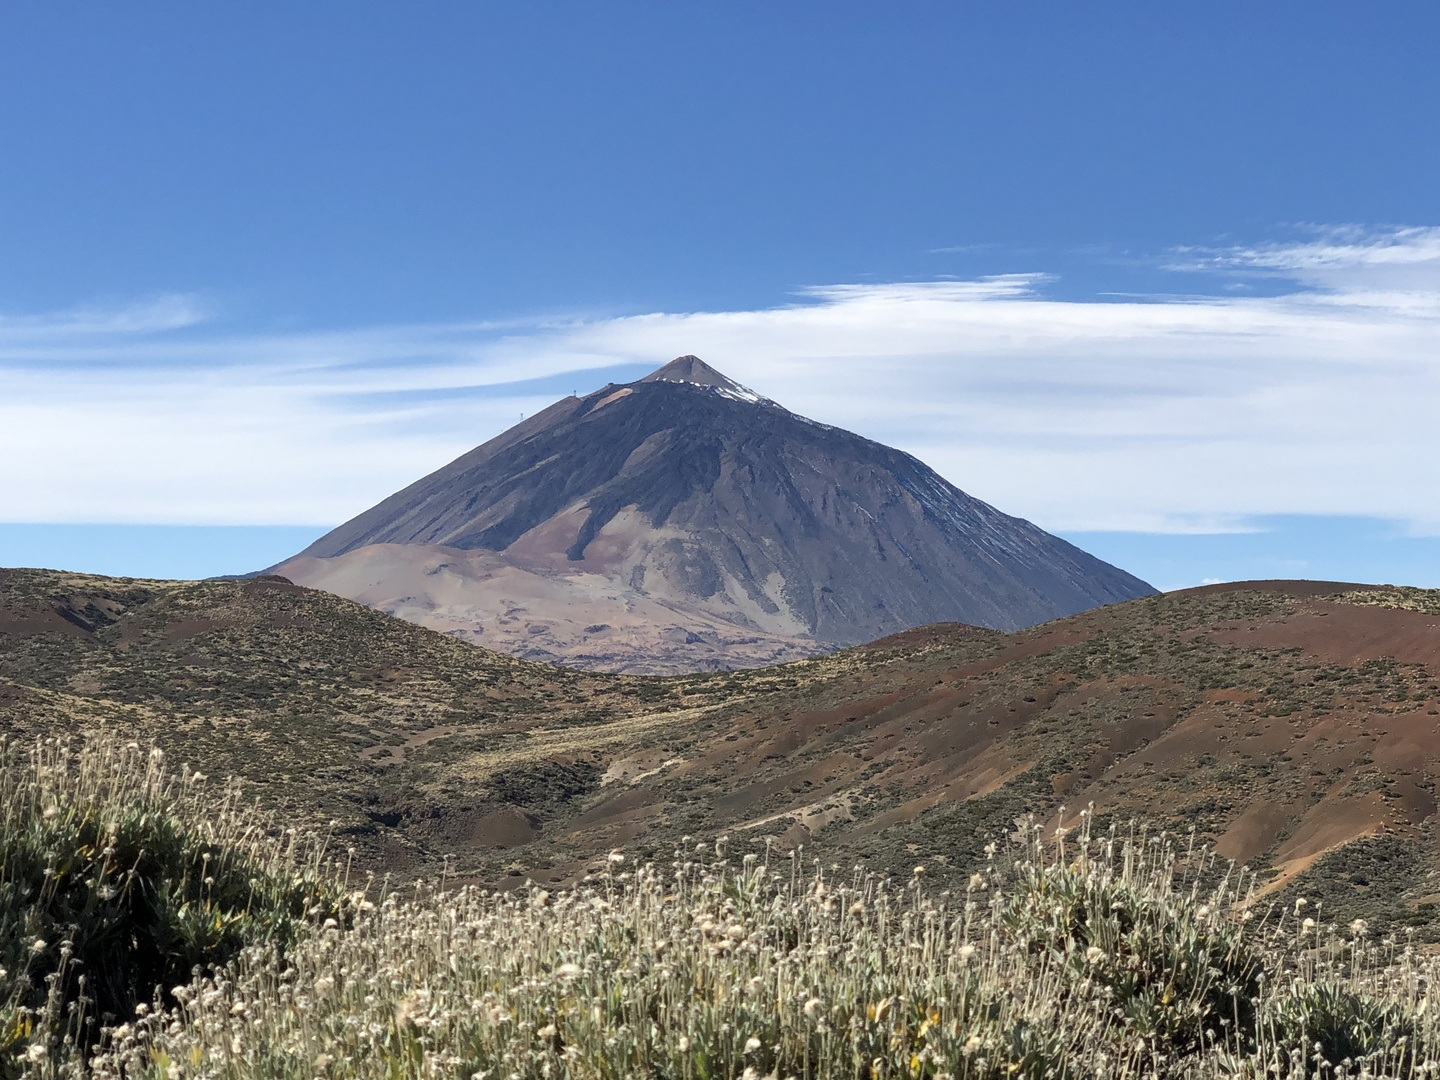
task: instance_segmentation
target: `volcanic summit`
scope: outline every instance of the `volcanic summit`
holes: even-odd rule
[[[589,668],[658,673],[759,665],[857,644],[916,626],[947,621],[1011,630],[1155,591],[1145,582],[963,492],[907,453],[797,415],[728,378],[695,356],[682,356],[636,382],[563,399],[331,531],[274,572],[501,651]]]

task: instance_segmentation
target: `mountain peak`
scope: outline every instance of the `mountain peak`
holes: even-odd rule
[[[346,556],[360,591],[395,611],[404,596],[407,610],[445,612],[443,626],[535,656],[591,657],[596,664],[683,663],[671,645],[711,649],[713,663],[752,662],[860,643],[915,626],[948,620],[1009,630],[1153,591],[1146,583],[962,492],[909,454],[797,416],[687,354],[634,382],[563,400],[398,493],[313,543],[303,554],[322,561]],[[541,641],[568,642],[561,653],[544,651]],[[288,563],[279,571],[294,581],[299,571]]]
[[[687,354],[676,358],[643,378],[639,382],[663,382],[686,383],[711,388],[726,396],[753,403],[769,402],[769,400],[729,378],[694,355]]]

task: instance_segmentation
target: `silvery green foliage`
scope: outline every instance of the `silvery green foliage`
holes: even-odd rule
[[[115,1030],[92,1064],[98,1076],[268,1078],[449,1076],[485,1080],[653,1077],[693,1080],[781,1078],[1140,1077],[1422,1075],[1435,1059],[1434,962],[1366,939],[1362,926],[1319,943],[1315,921],[1302,911],[1277,912],[1255,901],[1246,877],[1159,836],[1091,837],[1084,817],[1080,831],[996,852],[963,892],[931,893],[920,869],[905,883],[780,856],[727,861],[723,844],[685,848],[668,865],[632,867],[618,851],[604,873],[571,889],[495,892],[434,882],[404,893],[352,899],[353,925],[324,924],[287,954],[258,944],[229,969],[176,990],[180,1004]]]

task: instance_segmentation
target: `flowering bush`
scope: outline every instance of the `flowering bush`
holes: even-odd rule
[[[1363,924],[1327,929],[1301,907],[1278,912],[1257,903],[1246,876],[1161,836],[1090,836],[1089,819],[1070,837],[1042,838],[1034,828],[1012,849],[994,849],[963,891],[937,893],[923,886],[922,868],[904,883],[779,855],[727,860],[724,845],[687,843],[666,865],[634,865],[615,851],[604,872],[569,889],[494,892],[437,881],[394,892],[344,891],[347,882],[292,840],[276,847],[258,825],[207,839],[234,848],[198,848],[203,823],[183,781],[154,780],[144,789],[176,801],[172,814],[206,878],[217,863],[248,867],[251,909],[212,906],[208,921],[166,921],[203,964],[97,1034],[78,1022],[83,1002],[44,1039],[29,1031],[11,1040],[10,1072],[95,1078],[253,1080],[452,1078],[456,1080],[754,1080],[795,1077],[906,1080],[1005,1078],[1419,1076],[1437,1072],[1436,963],[1392,942],[1372,942]],[[107,768],[160,775],[148,756],[110,746]],[[199,928],[235,925],[239,951]],[[48,803],[39,798],[31,809],[43,822]]]
[[[54,738],[25,749],[0,739],[0,1071],[15,1073],[94,1037],[96,1024],[131,1018],[138,1003],[151,1001],[156,989],[190,981],[193,971],[225,963],[253,944],[283,950],[313,907],[333,910],[337,886],[315,857],[319,848],[305,837],[270,835],[255,815],[240,807],[233,784],[217,793],[188,768],[172,774],[160,753],[102,735],[77,744]]]
[[[671,865],[631,868],[617,852],[606,873],[573,889],[498,893],[433,884],[359,905],[352,928],[331,924],[284,956],[271,946],[248,949],[235,967],[178,991],[182,1004],[117,1032],[93,1064],[99,1076],[200,1077],[456,1077],[476,1080],[656,1077],[697,1080],[815,1077],[911,1078],[1223,1076],[1411,1075],[1434,1061],[1434,963],[1353,934],[1321,945],[1297,915],[1251,918],[1241,874],[1217,873],[1210,856],[1178,853],[1161,838],[1082,835],[1065,851],[1039,842],[991,860],[962,893],[930,895],[917,878],[905,883],[751,856],[734,865],[704,845],[678,852]],[[1381,1013],[1333,1008],[1323,1018],[1318,1001],[1384,1001]]]
[[[1222,874],[1208,892],[1165,887],[1174,859],[1159,837],[1106,838],[1095,854],[1084,844],[1073,861],[1045,859],[1041,850],[1018,865],[1015,883],[1001,911],[1001,924],[1009,935],[1027,944],[1032,955],[1044,955],[1070,967],[1070,988],[1100,986],[1110,1006],[1130,1034],[1160,1054],[1189,1054],[1220,1032],[1244,1042],[1254,1038],[1254,1005],[1262,967],[1255,944],[1243,931],[1248,914],[1233,911],[1242,898],[1243,873]],[[1197,871],[1214,870],[1213,859],[1202,853]]]

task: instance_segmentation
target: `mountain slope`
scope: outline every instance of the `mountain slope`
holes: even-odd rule
[[[554,579],[597,574],[628,590],[620,604],[643,599],[673,609],[681,629],[688,614],[819,648],[855,644],[916,625],[951,620],[1009,630],[1154,591],[1144,582],[962,492],[911,456],[848,432],[804,419],[740,386],[693,357],[682,357],[638,382],[563,400],[380,503],[311,545],[300,559],[339,559],[378,544],[493,552],[509,567]],[[292,560],[274,570],[299,582],[319,583],[331,570]],[[506,637],[484,622],[498,613],[501,596],[492,595],[490,612],[477,612],[478,640],[506,647]],[[544,635],[549,610],[528,613],[541,626],[532,656],[546,657]],[[400,611],[414,591],[393,597],[386,610]],[[586,608],[589,624],[614,624],[611,618]]]
[[[1326,919],[1363,915],[1377,927],[1414,925],[1440,937],[1435,778],[1440,768],[1440,593],[1310,582],[1258,582],[1209,587],[1118,604],[1012,634],[951,624],[921,628],[875,643],[780,667],[655,679],[573,672],[496,655],[325,594],[272,579],[247,582],[144,582],[32,571],[1,571],[0,576],[0,732],[24,740],[102,724],[164,745],[174,758],[213,776],[238,773],[299,822],[335,822],[336,837],[372,869],[432,875],[448,855],[455,871],[484,881],[565,880],[581,874],[613,847],[665,859],[681,837],[728,836],[736,853],[777,845],[908,875],[918,861],[936,878],[963,880],[989,843],[1032,815],[1049,829],[1092,803],[1102,826],[1139,822],[1188,834],[1269,874],[1270,888],[1326,897]]]
[[[501,553],[412,544],[371,544],[331,559],[293,558],[278,571],[291,580],[339,595],[463,640],[517,656],[577,668],[637,674],[658,674],[761,666],[805,658],[824,650],[808,639],[758,631],[682,604],[671,605],[605,573],[581,572],[561,574],[521,564]]]

